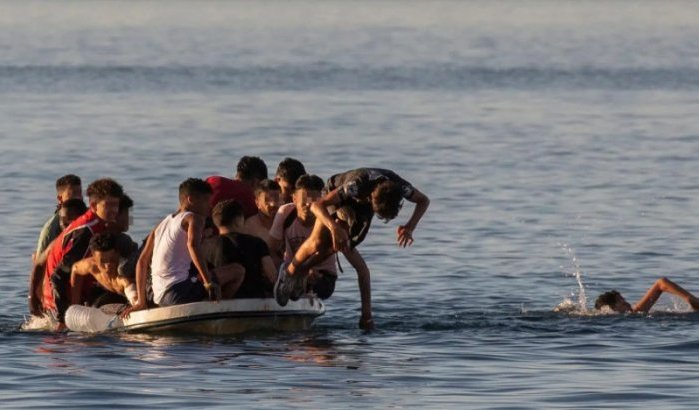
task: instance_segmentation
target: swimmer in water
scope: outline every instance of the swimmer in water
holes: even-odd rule
[[[598,297],[595,303],[595,309],[599,310],[606,306],[613,311],[619,313],[634,313],[639,312],[646,313],[655,304],[662,293],[665,292],[675,295],[687,302],[695,312],[699,310],[699,299],[666,277],[662,277],[655,282],[648,290],[644,296],[633,306],[625,300],[623,296],[618,291],[614,290],[604,293]]]

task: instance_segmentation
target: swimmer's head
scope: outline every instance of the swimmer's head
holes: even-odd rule
[[[596,300],[595,305],[595,309],[600,310],[606,306],[610,309],[614,311],[619,313],[623,313],[632,311],[632,307],[617,290],[613,290],[604,293],[599,296]]]

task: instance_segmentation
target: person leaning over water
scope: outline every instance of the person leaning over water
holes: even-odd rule
[[[220,233],[213,244],[207,257],[208,262],[217,269],[222,269],[233,264],[243,265],[244,271],[242,282],[232,295],[235,298],[263,298],[271,296],[272,288],[277,276],[277,271],[265,241],[258,237],[243,233],[243,226],[245,222],[242,207],[236,201],[226,200],[216,205],[212,211],[212,219]]]
[[[78,176],[71,174],[67,174],[57,179],[56,184],[56,193],[57,207],[56,211],[46,222],[43,226],[40,233],[35,253],[34,258],[38,257],[57,236],[61,233],[62,229],[59,224],[58,212],[61,208],[61,204],[66,201],[72,199],[78,199],[82,200],[82,193],[81,180]]]
[[[58,330],[64,327],[64,314],[70,303],[69,284],[72,266],[76,262],[89,255],[89,242],[93,235],[103,232],[107,229],[107,224],[116,222],[120,200],[123,194],[123,187],[112,179],[106,178],[94,181],[88,186],[87,193],[89,200],[89,210],[71,223],[56,239],[47,256],[45,273],[43,281],[43,296],[42,303],[45,309],[52,312],[59,323]]]
[[[412,216],[405,225],[400,225],[397,232],[398,244],[403,247],[412,245],[413,241],[412,233],[429,206],[429,198],[392,171],[378,168],[361,168],[332,176],[328,181],[325,188],[326,194],[319,200],[311,205],[311,209],[316,218],[315,224],[311,235],[300,247],[288,266],[282,265],[275,289],[275,298],[281,306],[285,306],[289,299],[298,298],[303,291],[303,280],[309,268],[335,251],[345,252],[350,251],[363,241],[368,231],[374,214],[387,221],[395,218],[402,206],[403,198],[416,203]],[[346,227],[341,224],[340,219],[346,223]]]
[[[324,184],[321,178],[315,175],[303,175],[297,180],[293,196],[293,203],[283,205],[279,210],[275,218],[270,234],[272,249],[283,248],[284,262],[289,263],[298,249],[311,234],[315,223],[315,217],[310,209],[312,203],[320,199]],[[322,299],[327,299],[334,293],[337,276],[336,259],[332,253],[324,259],[319,261],[310,269],[303,292],[312,292]],[[374,327],[373,323],[371,303],[370,273],[363,258],[356,248],[344,252],[346,258],[355,269],[357,273],[361,302],[361,313],[359,327],[368,331]]]
[[[601,310],[605,307],[617,313],[623,313],[648,312],[664,291],[679,297],[687,302],[695,311],[699,310],[699,299],[692,294],[665,277],[661,277],[648,290],[644,296],[634,305],[629,304],[625,299],[618,291],[614,290],[604,293],[598,297],[595,303],[595,309]]]

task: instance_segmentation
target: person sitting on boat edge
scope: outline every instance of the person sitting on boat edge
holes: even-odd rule
[[[133,273],[125,268],[129,259],[134,253],[138,253],[138,246],[128,235],[121,233],[103,232],[92,237],[89,245],[91,256],[75,263],[72,268],[71,275],[71,304],[82,304],[82,276],[92,276],[105,291],[91,305],[98,307],[109,303],[136,304],[137,295]]]
[[[212,211],[212,218],[220,234],[213,244],[207,257],[207,261],[216,269],[222,269],[233,264],[242,265],[244,272],[241,283],[232,296],[236,298],[264,298],[272,296],[272,287],[276,280],[277,272],[266,242],[260,238],[244,233],[243,228],[245,221],[242,207],[237,201],[227,200],[217,204]]]
[[[303,175],[297,180],[292,198],[293,202],[282,206],[276,215],[270,234],[273,248],[283,248],[284,263],[290,263],[295,253],[305,240],[311,236],[315,221],[315,217],[311,211],[311,204],[320,199],[324,184],[322,179],[315,175]],[[305,287],[303,292],[312,292],[322,299],[327,299],[333,294],[338,274],[334,252],[310,267]],[[373,323],[371,305],[370,273],[366,264],[356,248],[344,252],[345,256],[355,269],[357,273],[361,302],[361,314],[359,325],[362,329],[369,330],[374,327]]]
[[[137,304],[125,310],[121,315],[127,317],[131,311],[141,310],[148,307],[146,302],[148,269],[150,269],[154,302],[159,306],[166,306],[201,301],[207,299],[216,301],[221,298],[221,285],[225,287],[231,278],[217,277],[209,271],[201,249],[201,242],[205,219],[209,213],[212,188],[204,181],[197,178],[189,178],[179,185],[179,209],[174,213],[169,215],[149,234],[136,266]]]
[[[43,281],[43,295],[42,302],[45,309],[53,313],[59,324],[58,329],[63,329],[64,314],[70,303],[69,283],[72,265],[78,261],[89,255],[89,242],[93,235],[103,232],[107,229],[107,224],[116,222],[119,208],[120,199],[123,194],[123,187],[111,178],[105,178],[94,181],[88,186],[87,193],[89,200],[89,210],[72,222],[56,239],[47,256],[45,273]]]
[[[305,168],[302,162],[294,158],[286,157],[278,164],[274,180],[279,184],[281,191],[281,204],[287,204],[292,202],[292,196],[295,189],[296,182],[300,176],[307,174]]]
[[[664,291],[679,297],[687,302],[692,308],[695,311],[699,310],[699,299],[666,277],[662,277],[655,282],[648,290],[642,298],[633,306],[616,290],[609,291],[602,294],[596,299],[595,305],[595,309],[600,310],[606,308],[618,313],[625,313],[648,312]]]
[[[61,204],[66,201],[72,199],[78,199],[82,200],[82,189],[80,177],[73,174],[67,174],[57,179],[55,183],[57,207],[54,213],[45,223],[42,227],[37,243],[36,250],[34,254],[34,258],[38,257],[48,246],[63,230],[60,226],[58,212],[61,208]]]
[[[255,189],[256,205],[258,211],[256,215],[248,218],[244,221],[243,233],[255,236],[265,241],[268,247],[270,246],[270,230],[276,214],[280,205],[280,188],[278,183],[273,180],[265,179],[260,182]],[[271,255],[276,267],[281,262],[278,253],[271,253]]]
[[[238,201],[243,208],[246,219],[254,215],[258,212],[255,202],[254,190],[259,182],[267,178],[268,175],[267,166],[260,157],[244,156],[238,161],[235,178],[231,179],[221,176],[210,176],[205,181],[211,186],[212,190],[211,200],[210,204],[212,209],[219,202],[224,200],[231,199]]]
[[[42,287],[47,256],[54,241],[52,241],[43,251],[42,253],[35,257],[30,275],[28,300],[30,313],[33,315],[39,315],[43,312],[42,299]],[[76,219],[87,211],[87,207],[82,199],[74,198],[62,202],[58,213],[60,230],[62,231]]]

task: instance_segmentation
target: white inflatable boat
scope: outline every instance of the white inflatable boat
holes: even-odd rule
[[[212,335],[227,335],[256,330],[304,330],[310,327],[315,318],[325,313],[325,306],[319,299],[309,297],[290,302],[284,307],[279,306],[274,299],[240,299],[226,300],[216,303],[206,301],[151,309],[133,312],[126,319],[122,319],[109,306],[98,308],[74,305],[66,311],[65,322],[69,330],[78,332],[95,333],[114,331],[119,332],[147,332],[182,333]]]

